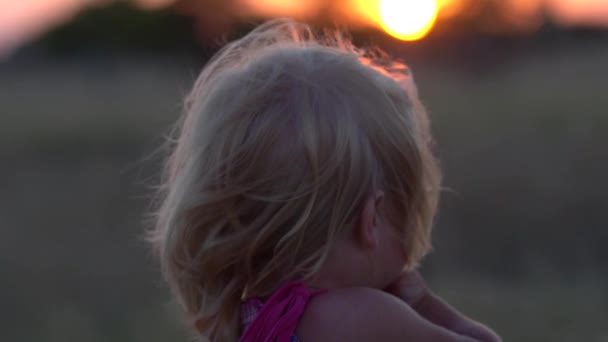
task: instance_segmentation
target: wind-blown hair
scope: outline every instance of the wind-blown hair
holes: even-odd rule
[[[431,150],[432,143],[427,116],[418,99],[412,78],[406,66],[381,53],[359,50],[338,34],[316,35],[305,25],[286,20],[275,20],[261,26],[243,38],[227,45],[205,67],[189,97],[177,136],[172,146],[159,196],[159,205],[150,239],[159,257],[164,275],[189,317],[205,339],[216,341],[236,341],[239,336],[239,304],[244,297],[269,295],[286,281],[313,279],[339,236],[350,229],[365,198],[375,189],[383,190],[400,215],[400,225],[409,267],[414,267],[430,247],[430,233],[440,185],[440,171]]]

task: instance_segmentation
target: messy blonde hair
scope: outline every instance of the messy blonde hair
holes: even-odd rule
[[[187,314],[204,338],[215,341],[236,341],[239,336],[238,321],[240,301],[247,296],[267,296],[283,283],[292,280],[313,278],[322,265],[338,236],[349,228],[367,195],[374,189],[383,189],[399,213],[408,266],[413,267],[430,248],[430,233],[437,202],[440,174],[431,150],[432,141],[426,114],[418,101],[412,78],[406,66],[380,53],[357,49],[337,34],[316,35],[308,26],[287,20],[275,20],[259,27],[243,38],[227,45],[207,64],[187,101],[187,107],[167,163],[156,220],[151,239],[160,259],[164,274]]]

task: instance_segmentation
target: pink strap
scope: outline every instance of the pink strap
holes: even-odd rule
[[[322,292],[310,292],[306,286],[301,282],[291,282],[278,289],[268,300],[260,310],[253,321],[242,336],[239,342],[290,342],[295,333],[298,322],[304,311],[309,300],[313,297]]]

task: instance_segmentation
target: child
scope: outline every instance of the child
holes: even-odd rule
[[[440,171],[431,151],[432,140],[427,119],[406,66],[381,55],[359,50],[340,37],[318,39],[307,26],[279,19],[258,28],[245,37],[228,45],[205,67],[189,99],[186,113],[168,163],[152,240],[170,286],[203,339],[217,341],[500,341],[491,330],[461,315],[428,290],[415,268],[430,246],[430,234],[440,186]]]

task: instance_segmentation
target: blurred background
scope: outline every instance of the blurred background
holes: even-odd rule
[[[608,341],[608,277],[608,199],[608,155],[608,0],[139,0],[135,1],[87,0],[1,0],[0,7],[0,311],[1,341],[186,341],[191,337],[182,324],[142,236],[152,193],[160,172],[158,148],[182,109],[182,101],[205,62],[228,39],[240,36],[268,18],[287,15],[320,27],[338,26],[350,32],[359,46],[377,45],[411,65],[422,97],[430,113],[448,188],[444,193],[434,238],[436,250],[426,259],[422,270],[435,290],[466,313],[494,327],[508,341]]]

